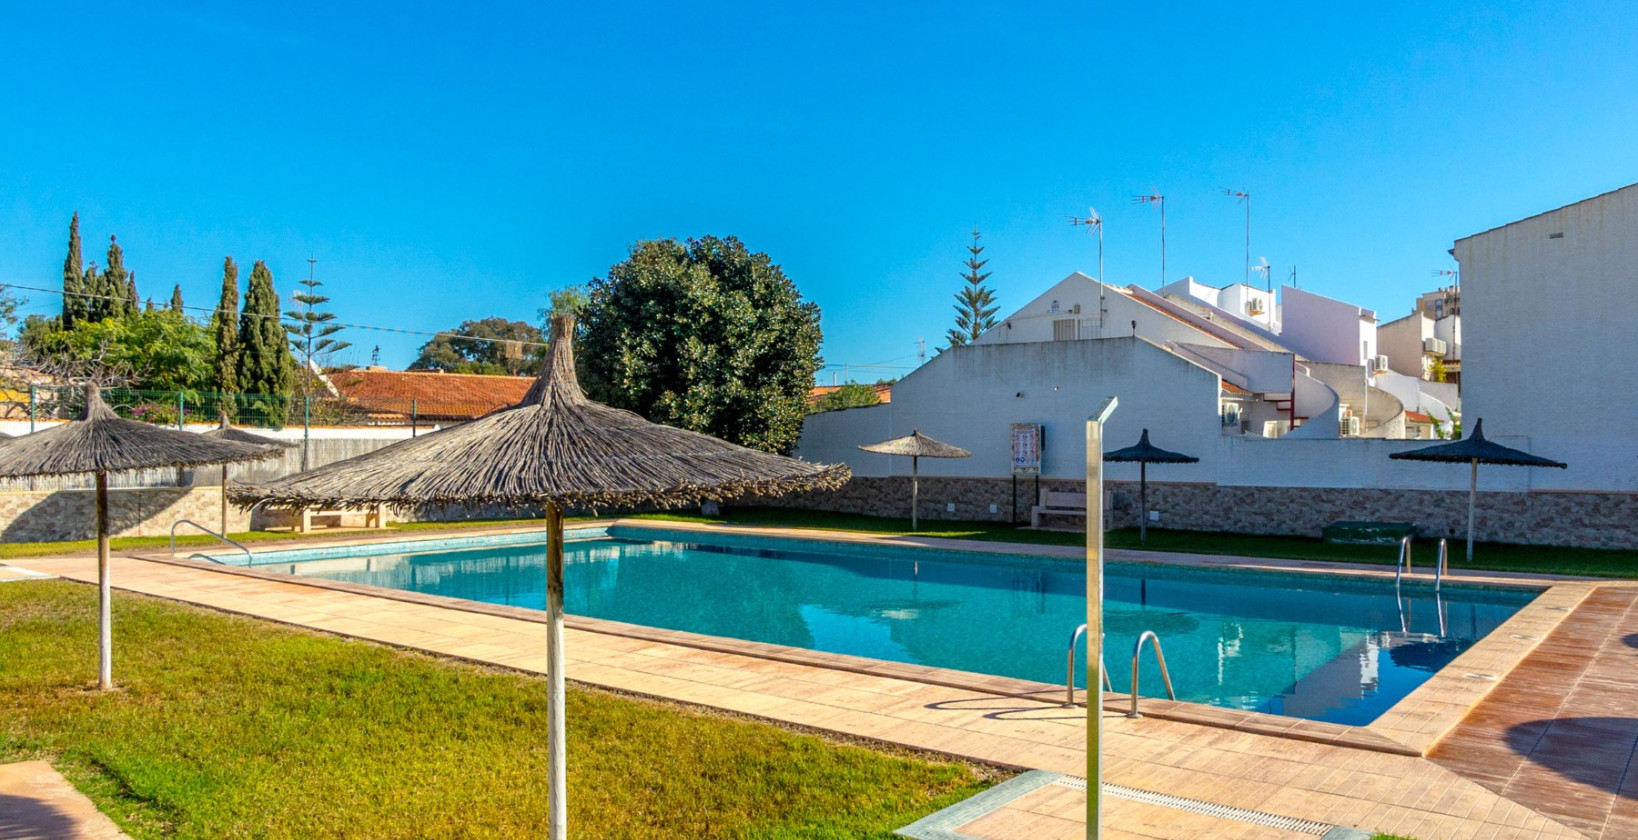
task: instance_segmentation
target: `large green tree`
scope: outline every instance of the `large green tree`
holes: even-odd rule
[[[985,248],[979,244],[980,233],[977,229],[972,231],[973,243],[967,247],[970,255],[966,261],[968,272],[962,276],[966,284],[956,295],[956,328],[949,330],[947,335],[951,347],[968,344],[997,323],[995,315],[999,308],[994,304],[993,293],[985,284],[990,273],[980,271],[989,260],[979,258]]]
[[[238,342],[240,327],[238,299],[239,293],[237,281],[238,270],[232,256],[225,257],[219,304],[212,318],[212,328],[215,346],[213,368],[216,390],[226,396],[238,393],[237,365],[239,354]],[[225,398],[223,404],[229,404]]]
[[[128,375],[131,387],[144,390],[181,391],[191,399],[211,387],[210,361],[214,350],[206,328],[177,312],[158,310],[93,321],[81,321],[64,330],[56,320],[32,315],[25,323],[19,338],[29,358],[50,364],[62,364],[71,368],[79,366]]]
[[[813,377],[820,366],[820,314],[817,305],[803,300],[793,283],[765,253],[752,253],[736,238],[707,237],[682,243],[672,239],[639,242],[631,248],[629,257],[592,282],[582,314],[581,365],[587,390],[594,399],[644,415],[651,420],[711,434],[749,447],[783,453],[793,449],[799,436]]]
[[[85,273],[78,216],[76,211],[71,220],[67,253],[63,273],[63,303],[60,323],[65,328],[70,328],[77,322],[86,319],[88,312],[88,301],[86,297]]]
[[[280,317],[279,301],[273,286],[273,276],[263,261],[254,262],[245,296],[237,344],[239,349],[235,377],[244,408],[271,418],[282,418],[293,386],[294,364]]]
[[[542,334],[540,329],[523,321],[509,321],[499,316],[464,322],[454,330],[440,334],[422,346],[420,353],[408,369],[415,370],[442,370],[454,373],[496,374],[522,375],[538,373],[542,356]]]

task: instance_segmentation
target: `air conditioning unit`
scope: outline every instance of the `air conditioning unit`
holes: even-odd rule
[[[1377,355],[1371,361],[1371,370],[1375,373],[1384,373],[1389,372],[1389,358],[1385,355]]]
[[[1261,299],[1254,298],[1247,302],[1247,310],[1250,315],[1255,316],[1260,316],[1264,311]]]
[[[1342,418],[1340,432],[1343,437],[1360,437],[1362,429],[1361,417],[1351,415]]]
[[[1425,339],[1423,345],[1424,353],[1429,355],[1441,357],[1445,356],[1448,351],[1448,344],[1442,339],[1429,337]]]
[[[1262,436],[1266,438],[1278,438],[1290,432],[1290,422],[1287,420],[1270,420],[1263,423],[1263,431]]]
[[[1241,422],[1241,406],[1237,403],[1226,403],[1222,405],[1221,414],[1222,426],[1238,428]]]

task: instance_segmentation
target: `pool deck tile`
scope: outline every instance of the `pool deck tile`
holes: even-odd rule
[[[1598,587],[1462,721],[1429,754],[1430,759],[1479,782],[1488,789],[1548,815],[1594,838],[1638,837],[1638,719],[1638,586],[1609,585]]]

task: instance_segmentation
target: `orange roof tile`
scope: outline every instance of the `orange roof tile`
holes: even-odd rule
[[[393,371],[364,368],[330,374],[329,379],[344,400],[358,405],[373,414],[410,416],[411,412],[428,420],[468,420],[520,402],[534,381],[533,377],[460,374],[431,371]]]

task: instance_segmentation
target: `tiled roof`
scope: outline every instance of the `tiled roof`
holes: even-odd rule
[[[808,397],[809,405],[816,404],[824,397],[838,390],[844,386],[815,386],[810,389]],[[880,403],[890,403],[892,384],[879,383],[869,387],[874,387]]]
[[[1407,410],[1405,413],[1406,419],[1411,422],[1430,424],[1433,422],[1433,418],[1426,414],[1414,411]]]
[[[457,374],[434,371],[395,371],[365,368],[330,374],[330,381],[342,398],[361,407],[373,415],[400,415],[407,417],[413,412],[420,417],[430,420],[468,420],[520,402],[535,379],[531,377]]]
[[[1249,395],[1251,392],[1223,379],[1221,383],[1221,387],[1224,392],[1239,395]]]

